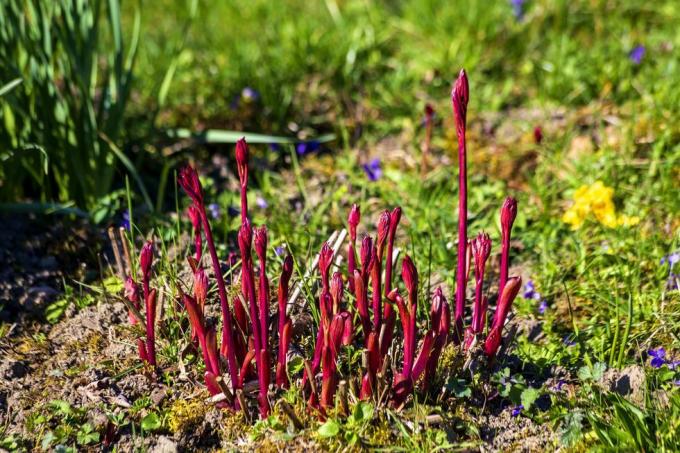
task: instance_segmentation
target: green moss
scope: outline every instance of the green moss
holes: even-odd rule
[[[198,424],[206,415],[208,407],[201,399],[178,399],[173,402],[168,411],[168,426],[171,432],[175,433],[184,431]]]

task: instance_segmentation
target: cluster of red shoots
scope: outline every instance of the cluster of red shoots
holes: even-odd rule
[[[488,298],[483,294],[486,263],[491,251],[491,239],[483,232],[469,242],[467,234],[466,116],[469,93],[466,73],[462,71],[451,93],[459,146],[459,214],[457,284],[453,321],[448,303],[440,287],[435,290],[431,299],[428,328],[422,338],[418,339],[418,272],[411,258],[405,254],[401,264],[401,278],[406,291],[406,299],[393,283],[394,243],[402,212],[399,207],[381,214],[377,224],[377,239],[364,235],[357,255],[357,230],[360,220],[360,208],[353,204],[348,216],[349,242],[347,253],[347,276],[336,270],[331,276],[335,251],[325,242],[319,254],[320,289],[318,303],[320,318],[312,362],[306,362],[302,385],[308,396],[308,405],[322,416],[333,406],[340,377],[338,365],[341,348],[353,343],[360,328],[362,336],[359,342],[364,351],[363,369],[357,396],[361,399],[388,400],[396,407],[402,406],[422,376],[422,389],[426,391],[434,379],[441,353],[447,343],[460,344],[468,351],[485,331]],[[260,416],[265,418],[270,412],[269,393],[273,341],[270,337],[270,287],[266,269],[267,232],[265,227],[253,228],[247,216],[248,147],[243,138],[235,146],[241,193],[241,225],[237,239],[241,255],[240,294],[229,303],[226,287],[204,203],[202,187],[195,169],[187,165],[180,173],[178,182],[193,202],[187,212],[193,226],[195,256],[187,258],[194,274],[193,295],[180,294],[191,324],[192,338],[200,347],[205,365],[205,382],[210,394],[220,398],[219,405],[238,408],[244,404],[241,390],[246,382],[257,378]],[[517,202],[507,197],[501,209],[502,242],[499,293],[496,310],[483,346],[485,355],[492,361],[500,346],[503,326],[521,283],[518,277],[508,277],[511,228],[517,213]],[[289,254],[284,261],[278,287],[278,347],[275,381],[277,388],[288,388],[290,384],[286,365],[293,325],[287,311],[293,260]],[[147,315],[147,341],[139,340],[140,357],[155,366],[154,334],[155,290],[149,290],[149,274],[152,256],[151,243],[146,243],[140,258]],[[222,328],[219,348],[215,327],[205,318],[204,311],[208,290],[208,277],[201,264],[204,236],[209,252],[221,307]],[[391,384],[383,385],[391,358],[397,351],[394,345],[397,312],[400,319],[403,357],[401,369],[394,371]],[[472,260],[474,260],[475,292],[471,323],[464,332],[465,294]],[[138,307],[139,298],[136,284],[129,277],[125,295]],[[345,304],[345,288],[353,297],[355,317]],[[258,264],[257,278],[252,255],[253,236]],[[222,376],[225,363],[231,385]],[[320,393],[316,382],[320,370],[322,381]]]

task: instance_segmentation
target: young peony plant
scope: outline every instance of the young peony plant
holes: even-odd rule
[[[517,202],[512,198],[506,199],[501,210],[501,258],[499,292],[492,322],[487,328],[487,314],[491,297],[483,294],[488,280],[486,266],[492,250],[491,238],[483,232],[469,241],[467,234],[467,172],[465,132],[469,88],[466,74],[462,70],[453,90],[452,98],[458,141],[459,183],[456,283],[453,312],[440,286],[431,294],[424,294],[419,286],[419,274],[414,260],[405,254],[401,261],[401,282],[394,282],[393,276],[398,254],[395,245],[403,210],[399,207],[379,213],[374,236],[358,234],[362,211],[357,204],[352,205],[347,218],[349,234],[346,270],[334,266],[337,251],[328,243],[324,243],[318,255],[318,281],[306,281],[306,286],[319,289],[316,304],[320,315],[312,357],[305,363],[303,376],[289,376],[288,362],[294,321],[287,312],[294,261],[290,254],[285,257],[276,289],[271,287],[267,270],[268,233],[265,226],[253,227],[247,212],[247,191],[249,171],[249,149],[244,139],[237,141],[235,154],[240,184],[241,224],[237,236],[241,269],[236,266],[236,255],[230,254],[227,262],[231,272],[227,280],[222,273],[222,264],[216,250],[204,201],[203,189],[196,170],[189,166],[180,171],[178,182],[192,202],[186,214],[192,226],[194,253],[187,257],[193,276],[191,295],[179,290],[179,300],[186,310],[191,330],[191,342],[203,358],[205,386],[220,407],[246,410],[248,389],[255,389],[260,418],[268,417],[277,389],[286,389],[299,377],[309,410],[324,418],[333,407],[337,396],[345,399],[348,380],[357,398],[401,408],[417,389],[427,393],[435,379],[442,352],[449,343],[471,354],[479,344],[489,363],[493,362],[502,341],[503,328],[521,283],[519,277],[508,277],[511,231],[517,212]],[[143,248],[140,258],[143,294],[146,307],[147,338],[138,342],[140,357],[155,366],[155,293],[149,282],[153,251],[150,243]],[[205,307],[212,302],[208,291],[211,279],[216,281],[221,312],[220,322],[207,318]],[[363,359],[361,371],[342,366],[343,349],[352,346],[361,348]],[[473,266],[475,283],[470,323],[465,323],[467,283]],[[134,309],[140,307],[140,294],[136,283],[128,277],[124,293]],[[418,306],[428,300],[429,318],[418,321]],[[213,268],[210,275],[203,266],[203,239]],[[228,297],[227,285],[233,286],[231,304]],[[220,325],[221,337],[218,345],[217,329]],[[137,321],[131,310],[130,322]],[[274,386],[271,381],[272,371],[275,375]]]

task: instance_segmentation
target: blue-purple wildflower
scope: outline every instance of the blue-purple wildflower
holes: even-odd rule
[[[563,380],[561,378],[553,388],[556,391],[561,391],[562,389],[562,388],[566,382]]]
[[[666,363],[665,356],[666,353],[664,347],[660,347],[654,351],[654,349],[648,350],[648,354],[651,358],[650,365],[654,368],[659,368]]]
[[[369,163],[361,165],[363,169],[370,181],[374,182],[382,177],[382,171],[380,159],[374,157]]]
[[[259,92],[256,90],[250,87],[244,87],[241,93],[241,98],[242,100],[243,98],[244,102],[254,102],[258,100],[259,100],[260,96]]]
[[[285,250],[283,246],[278,246],[275,248],[275,252],[276,256],[280,257],[284,255],[285,254]]]
[[[119,225],[129,231],[131,230],[130,220],[128,211],[124,211],[122,214],[122,219]]]
[[[641,45],[638,45],[631,50],[629,54],[629,58],[631,62],[632,62],[636,65],[640,64],[645,54],[646,50],[645,46]]]
[[[207,207],[210,214],[213,219],[215,219],[219,218],[220,214],[220,209],[218,204],[216,203],[212,203],[207,206]]]
[[[544,298],[540,303],[538,307],[538,311],[540,314],[544,314],[548,307],[547,301]]]
[[[660,262],[661,266],[667,263],[671,269],[676,263],[680,262],[680,250],[675,252],[661,258]]]
[[[256,205],[261,209],[265,209],[269,206],[267,201],[262,197],[261,196],[257,196],[256,201]]]
[[[318,150],[320,148],[320,144],[318,141],[312,140],[313,141],[297,143],[296,147],[296,151],[298,155],[303,155],[311,153]]]
[[[271,151],[276,152],[280,152],[281,150],[281,145],[278,143],[269,143],[268,146]]]
[[[517,417],[521,412],[524,408],[525,407],[521,404],[515,407],[514,407],[511,413],[512,418],[513,417]]]
[[[510,0],[510,2],[514,16],[517,21],[522,21],[522,20],[524,16],[524,8],[525,0]]]

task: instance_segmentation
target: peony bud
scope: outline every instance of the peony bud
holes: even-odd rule
[[[178,178],[178,183],[192,200],[197,207],[203,206],[203,193],[201,184],[196,170],[188,165],[181,169]]]
[[[351,208],[348,217],[348,221],[351,241],[356,241],[356,230],[358,225],[360,221],[360,209],[357,204],[353,204]]]

